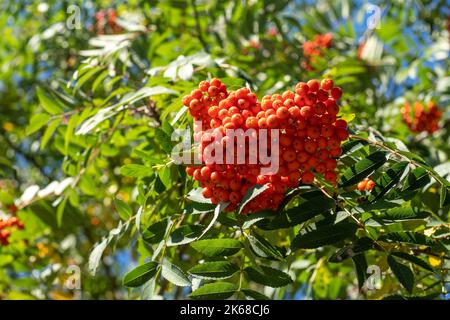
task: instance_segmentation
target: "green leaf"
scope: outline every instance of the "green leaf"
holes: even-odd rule
[[[269,267],[260,265],[258,269],[250,266],[244,269],[250,280],[260,284],[275,288],[285,286],[293,282],[289,275],[279,270]]]
[[[114,198],[114,203],[119,215],[122,220],[128,220],[133,214],[132,210],[128,204],[121,200],[117,198],[115,200]]]
[[[257,234],[247,235],[247,238],[250,244],[250,246],[254,253],[259,257],[274,260],[284,260],[284,255],[281,248],[277,247],[273,245],[263,237]]]
[[[246,296],[251,298],[254,300],[270,300],[270,298],[269,298],[263,294],[260,293],[256,291],[249,289],[241,289],[241,290]]]
[[[402,285],[407,291],[411,293],[413,289],[414,283],[414,275],[411,269],[405,265],[396,261],[397,260],[391,256],[393,255],[389,255],[387,260],[390,267],[394,274]]]
[[[321,214],[325,214],[330,210],[335,208],[336,204],[334,200],[325,196],[321,193],[315,196],[315,191],[310,193],[314,193],[313,197],[309,198],[304,202],[297,206],[288,209],[275,216],[273,220],[268,224],[267,228],[271,229],[288,228],[297,225],[315,217]],[[305,197],[305,194],[301,196]]]
[[[177,266],[173,264],[166,260],[165,260],[162,265],[161,274],[163,277],[169,281],[177,286],[184,287],[193,285],[185,273]]]
[[[189,295],[190,298],[196,300],[222,300],[226,299],[230,297],[237,291],[238,287],[234,284],[226,282],[217,282],[211,283],[206,284],[194,291]]]
[[[165,187],[166,189],[170,188],[172,181],[171,171],[171,167],[167,166],[164,166],[162,169],[158,170],[158,174],[159,178]]]
[[[395,232],[389,233],[385,235],[380,236],[379,239],[381,241],[393,243],[409,243],[421,245],[431,246],[435,244],[435,241],[432,239],[427,237],[423,234],[418,233],[414,232],[409,232],[405,231],[407,232]]]
[[[72,115],[68,123],[64,137],[64,149],[66,154],[68,153],[70,142],[71,142],[74,131],[74,129],[76,125],[78,120],[78,116],[76,115]]]
[[[202,225],[184,225],[174,230],[171,234],[167,242],[168,247],[169,246],[176,246],[186,244],[196,240],[202,233],[204,226]]]
[[[69,197],[64,197],[64,198],[59,205],[57,209],[57,223],[58,227],[61,227],[63,223],[64,212],[65,210],[66,205],[68,198]]]
[[[340,179],[339,183],[339,187],[346,187],[354,184],[361,181],[368,176],[374,171],[383,165],[387,161],[386,152],[378,151],[371,154],[364,159],[361,160],[346,170]]]
[[[428,271],[434,272],[433,268],[425,261],[415,256],[408,254],[404,252],[392,252],[391,255],[395,256],[408,261],[417,265]]]
[[[418,155],[414,153],[407,151],[402,150],[398,150],[397,152],[403,155],[409,159],[410,160],[412,160],[422,164],[425,164],[426,166],[426,161]]]
[[[440,206],[441,208],[445,207],[450,204],[450,188],[444,185],[442,185],[440,191]]]
[[[393,208],[388,210],[384,213],[379,214],[375,216],[374,217],[374,218],[384,220],[389,220],[394,221],[403,220],[420,219],[424,219],[430,216],[431,215],[427,212],[415,212],[415,210],[411,207],[396,207],[398,208]]]
[[[348,258],[353,257],[359,254],[372,248],[374,242],[371,238],[364,237],[355,241],[354,243],[344,247],[340,249],[331,256],[328,261],[330,262],[337,263],[341,262]]]
[[[166,218],[151,225],[142,232],[142,237],[144,241],[154,244],[159,242],[162,241],[169,228],[171,224],[170,218]]]
[[[352,257],[353,262],[355,266],[356,274],[357,274],[358,286],[360,289],[364,286],[365,282],[367,279],[367,270],[368,266],[366,258],[364,253],[362,253]]]
[[[37,87],[36,90],[39,101],[43,108],[49,113],[53,115],[56,115],[61,113],[64,111],[62,107],[57,101],[55,97],[50,96],[45,93],[41,87]]]
[[[127,164],[129,165],[122,166],[120,170],[121,175],[129,177],[140,178],[151,176],[153,174],[153,170],[143,165],[135,164]]]
[[[363,140],[352,140],[345,142],[342,146],[342,155],[350,154],[362,148],[367,145],[368,145],[368,142]]]
[[[172,151],[173,147],[172,143],[171,138],[167,133],[160,128],[156,128],[155,135],[156,140],[160,147],[168,154],[170,154]]]
[[[35,114],[31,117],[30,122],[26,129],[26,135],[30,135],[35,132],[39,130],[47,124],[50,119],[50,115],[43,113],[38,113],[36,114]]]
[[[401,162],[395,164],[383,174],[380,178],[376,180],[375,185],[368,198],[369,202],[374,202],[382,197],[394,187],[399,181],[405,171],[408,167],[409,162]]]
[[[48,126],[47,127],[42,137],[41,142],[40,149],[42,150],[44,149],[54,133],[59,126],[60,124],[60,118],[55,118],[57,119],[52,120]]]
[[[239,267],[236,265],[227,261],[216,261],[212,262],[206,262],[195,266],[189,270],[189,273],[194,276],[201,279],[223,279],[228,278],[232,276],[239,271]]]
[[[326,225],[305,234],[298,234],[293,240],[291,245],[295,249],[311,249],[321,247],[321,246],[334,244],[345,239],[354,235],[358,227],[355,224],[346,222],[341,222],[334,225]]]
[[[235,239],[229,239],[223,238],[221,239],[209,239],[201,240],[191,243],[191,246],[197,251],[208,257],[225,256],[231,256],[235,254],[241,250],[242,246],[241,242]]]
[[[265,211],[261,211],[247,215],[244,218],[244,222],[242,225],[242,229],[244,230],[249,228],[256,223],[268,217],[270,217],[276,215],[276,212],[267,210],[263,210]]]
[[[422,188],[427,185],[430,181],[430,178],[428,172],[424,169],[420,167],[419,167],[412,170],[404,184],[403,190],[405,191],[416,190]]]
[[[158,263],[154,262],[148,262],[144,264],[137,267],[131,271],[126,274],[123,279],[123,285],[129,287],[137,287],[142,285],[149,280],[155,275],[157,271]]]
[[[238,213],[241,214],[245,206],[252,200],[258,196],[265,191],[268,187],[268,185],[256,185],[248,189],[245,195],[242,200],[238,210]]]

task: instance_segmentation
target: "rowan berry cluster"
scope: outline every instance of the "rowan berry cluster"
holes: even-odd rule
[[[20,230],[24,228],[24,224],[23,223],[19,218],[15,217],[9,217],[9,218],[5,220],[1,218],[0,219],[0,245],[5,246],[9,245],[9,238],[11,234],[12,230],[16,229],[20,229]]]
[[[365,178],[364,180],[360,181],[357,185],[357,190],[362,191],[366,191],[370,192],[373,188],[375,186],[375,182],[369,178]]]
[[[226,211],[235,210],[250,187],[257,185],[269,186],[263,193],[248,203],[243,212],[248,213],[266,209],[277,209],[281,203],[288,188],[294,188],[301,184],[313,184],[316,175],[320,175],[332,184],[336,183],[336,159],[341,153],[340,143],[348,138],[347,121],[336,118],[339,111],[337,103],[342,94],[341,88],[335,87],[331,79],[325,79],[320,83],[316,80],[297,83],[295,90],[263,97],[260,103],[255,94],[245,87],[228,93],[225,85],[218,79],[212,79],[211,82],[201,81],[199,87],[183,98],[183,103],[189,108],[189,112],[202,127],[194,125],[194,139],[199,142],[199,157],[202,165],[187,167],[186,172],[200,183],[205,197],[211,199],[212,203],[231,202]],[[278,163],[278,170],[269,174],[261,174],[261,169],[270,166],[258,157],[255,163],[250,160],[255,151],[250,149],[252,137],[258,142],[259,153],[267,154]],[[251,133],[245,137],[250,142],[242,144],[230,137],[229,132],[238,129]],[[224,152],[218,163],[217,157],[211,158],[211,148],[218,148]],[[233,151],[231,164],[225,156],[230,147]],[[239,151],[244,151],[244,161],[238,162]],[[265,136],[270,143],[259,143]]]
[[[121,32],[122,28],[116,22],[117,18],[117,14],[116,10],[112,8],[108,8],[107,10],[102,10],[95,13],[95,22],[94,29],[96,33],[100,35],[107,34],[117,34]]]
[[[401,110],[403,120],[413,133],[424,132],[433,133],[439,129],[439,121],[442,115],[442,113],[434,102],[430,101],[426,107],[420,102],[416,102],[412,110],[409,103],[405,103]]]
[[[323,56],[324,50],[330,47],[332,43],[333,37],[331,33],[326,33],[328,34],[323,34],[315,35],[313,40],[304,42],[303,45],[303,54],[307,61],[302,62],[302,66],[307,70],[313,70],[312,64],[314,64],[317,56]]]

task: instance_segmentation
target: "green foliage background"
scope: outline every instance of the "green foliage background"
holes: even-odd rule
[[[363,1],[125,1],[74,1],[80,15],[79,29],[67,23],[74,17],[67,1],[40,3],[7,0],[1,3],[0,78],[0,215],[7,215],[14,203],[26,228],[11,235],[11,245],[0,248],[0,299],[139,299],[230,298],[315,299],[448,298],[450,173],[449,102],[450,95],[448,5],[446,1],[373,2],[383,9],[379,29],[369,30],[366,23],[373,13]],[[344,91],[341,113],[350,123],[352,137],[345,147],[338,167],[343,177],[338,189],[324,183],[322,190],[315,186],[298,188],[289,194],[290,201],[277,213],[262,213],[247,217],[221,214],[222,206],[215,208],[200,197],[192,180],[186,178],[183,167],[174,165],[170,158],[172,132],[191,123],[180,100],[205,78],[219,77],[232,89],[248,84],[259,96],[290,89],[297,81],[330,76]],[[444,112],[439,131],[431,135],[413,135],[401,121],[400,108],[404,102],[435,101]],[[333,45],[317,58],[312,71],[302,68],[304,42],[329,31],[333,36]],[[95,12],[112,7],[117,10],[121,33],[100,35],[95,27]],[[369,195],[354,190],[354,184],[370,174],[379,186]],[[367,290],[367,266],[377,266],[381,272],[381,280],[373,290]],[[74,278],[73,265],[81,269],[81,287],[74,290],[65,280]],[[358,56],[360,43],[365,42],[364,55]]]

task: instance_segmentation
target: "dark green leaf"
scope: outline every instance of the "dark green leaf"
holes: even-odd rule
[[[189,295],[191,299],[198,300],[223,300],[228,298],[232,296],[236,292],[238,288],[235,284],[224,282],[217,282],[211,283],[206,284],[194,291]]]
[[[309,199],[308,194],[303,194],[302,197],[308,197],[306,201],[297,206],[288,209],[275,216],[268,224],[267,226],[261,225],[263,227],[270,229],[288,228],[297,225],[315,217],[321,214],[325,214],[330,210],[335,208],[336,205],[334,200],[325,196],[320,192],[317,194],[314,192]]]
[[[344,155],[352,153],[369,144],[367,142],[363,140],[350,140],[352,141],[348,141],[342,145],[342,155]]]
[[[210,239],[200,240],[192,243],[191,246],[197,251],[208,257],[223,256],[230,256],[235,254],[241,250],[242,246],[241,242],[235,239],[227,239],[223,238],[221,239]]]
[[[154,262],[149,262],[144,264],[137,267],[131,271],[126,274],[123,279],[123,285],[129,287],[137,287],[142,285],[149,280],[155,275],[157,271],[158,263]]]
[[[442,185],[440,191],[440,206],[441,208],[445,207],[450,204],[450,188],[444,185]]]
[[[308,249],[317,248],[326,245],[330,245],[346,239],[354,235],[358,227],[355,224],[346,222],[341,222],[334,225],[327,225],[315,230],[302,235],[303,234],[298,234],[294,239],[291,244],[294,249]]]
[[[352,257],[353,262],[355,266],[357,277],[358,282],[358,286],[360,289],[364,286],[365,282],[367,279],[367,270],[368,266],[366,258],[364,253],[362,253]]]
[[[271,300],[266,296],[256,291],[249,289],[242,289],[241,291],[248,297],[252,298],[254,300]]]
[[[424,169],[420,167],[417,168],[413,170],[412,170],[407,179],[405,182],[403,190],[406,191],[412,190],[416,190],[421,188],[428,184],[430,182],[430,178],[428,172]]]
[[[399,220],[422,219],[428,218],[430,214],[426,212],[415,212],[415,210],[411,207],[396,207],[398,208],[394,208],[390,209],[383,213],[377,215],[373,218],[384,220],[391,220],[395,221]]]
[[[173,149],[171,138],[166,132],[159,128],[156,128],[155,134],[156,140],[160,147],[168,154],[170,154],[172,151],[172,147]]]
[[[244,269],[248,276],[250,280],[267,286],[276,288],[285,286],[293,282],[289,275],[279,270],[269,267],[260,265],[258,269],[250,266]]]
[[[379,240],[386,242],[397,243],[399,242],[404,243],[410,243],[414,244],[431,246],[435,244],[435,243],[432,239],[427,237],[423,234],[418,233],[414,232],[393,232],[379,237]]]
[[[204,226],[202,225],[184,225],[174,230],[170,236],[168,242],[167,240],[167,245],[170,246],[174,246],[186,244],[196,240],[202,233]]]
[[[394,187],[399,181],[405,171],[408,167],[409,162],[401,162],[395,164],[386,172],[378,179],[376,180],[375,185],[368,198],[369,202],[374,202],[382,197]]]
[[[228,278],[232,276],[238,271],[239,271],[239,267],[236,265],[227,261],[216,261],[212,262],[206,262],[195,266],[189,270],[189,273],[201,279],[223,279]]]
[[[247,235],[247,239],[249,240],[250,246],[253,251],[257,256],[268,259],[275,260],[283,260],[284,258],[283,250],[280,248],[271,244],[271,243],[261,236],[257,234]]]
[[[396,261],[397,260],[390,255],[388,257],[388,262],[389,266],[399,281],[406,290],[411,293],[413,289],[414,283],[414,275],[411,269],[405,265]]]
[[[429,271],[434,272],[433,268],[425,261],[415,256],[402,252],[392,252],[391,255],[401,258],[417,265]]]
[[[154,244],[159,242],[162,241],[170,225],[170,219],[166,218],[151,225],[146,229],[142,232],[142,237],[144,241]]]
[[[346,170],[342,176],[339,182],[339,187],[346,187],[361,181],[368,176],[374,171],[383,165],[386,161],[386,152],[378,151],[371,154],[364,159],[361,160]]]
[[[354,243],[344,247],[340,249],[332,255],[329,259],[330,262],[336,263],[341,262],[348,258],[353,257],[359,254],[372,248],[374,243],[372,239],[365,237],[364,237],[355,241]]]

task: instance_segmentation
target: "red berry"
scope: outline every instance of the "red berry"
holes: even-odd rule
[[[302,183],[307,184],[312,184],[314,181],[314,176],[311,172],[307,171],[303,173],[301,179]]]
[[[334,87],[331,91],[331,93],[332,97],[336,100],[340,99],[342,95],[342,89],[339,87]]]
[[[333,87],[334,84],[332,79],[326,78],[321,81],[321,87],[323,90],[330,91]]]

